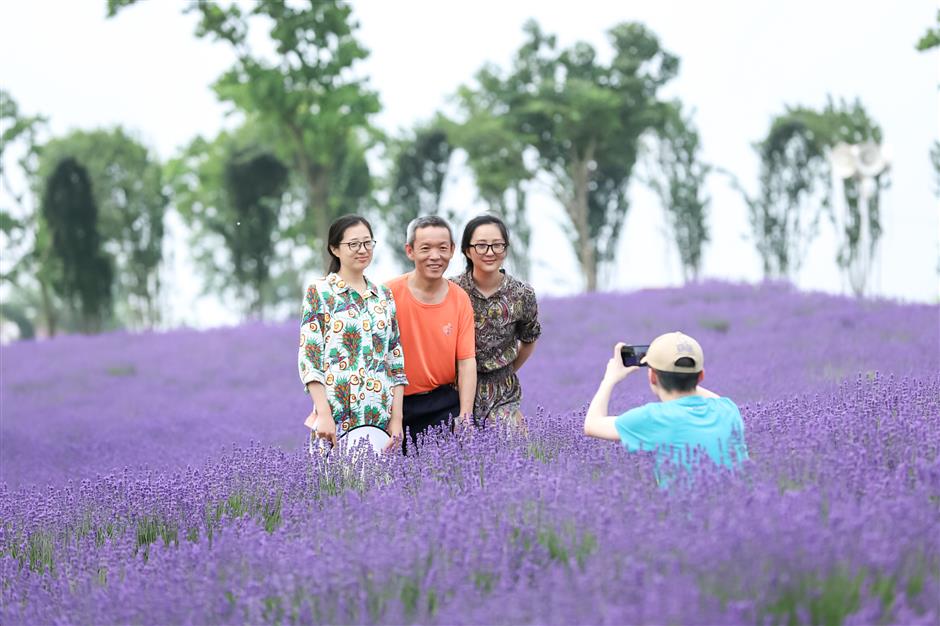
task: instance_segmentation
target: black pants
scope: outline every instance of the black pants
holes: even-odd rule
[[[403,426],[406,433],[410,433],[411,442],[416,446],[418,435],[433,427],[444,425],[452,432],[454,427],[454,418],[458,416],[460,408],[458,391],[452,386],[446,385],[425,393],[405,395],[403,405]],[[403,452],[407,455],[407,447],[408,437],[404,437],[402,442]]]

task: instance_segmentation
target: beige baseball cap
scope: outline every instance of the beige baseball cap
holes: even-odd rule
[[[679,373],[697,373],[703,370],[704,362],[704,355],[700,345],[695,339],[677,331],[660,335],[651,343],[646,355],[642,358],[640,362],[660,371]],[[692,358],[694,366],[682,366],[676,365],[676,361],[682,357]]]

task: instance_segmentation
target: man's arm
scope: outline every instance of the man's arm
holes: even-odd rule
[[[619,441],[620,437],[615,426],[615,417],[608,414],[608,408],[610,397],[615,386],[639,368],[635,366],[627,367],[623,365],[621,354],[622,343],[616,343],[613,356],[608,362],[606,372],[595,395],[590,404],[584,420],[584,433],[589,436],[608,440]]]
[[[472,415],[477,384],[477,368],[475,356],[457,361],[457,384],[459,396],[460,414],[465,422],[469,422]]]

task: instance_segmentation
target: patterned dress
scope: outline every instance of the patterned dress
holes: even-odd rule
[[[303,306],[298,363],[300,378],[304,385],[313,381],[323,383],[338,435],[357,425],[372,424],[385,428],[391,416],[393,385],[407,385],[394,300],[391,292],[386,286],[377,286],[366,279],[368,292],[364,297],[333,273],[313,282],[307,289]]]
[[[487,297],[478,290],[469,271],[453,280],[470,295],[474,313],[478,383],[474,406],[474,419],[478,424],[511,420],[520,406],[522,398],[521,385],[512,367],[519,351],[518,342],[531,343],[536,341],[541,333],[535,293],[529,285],[505,273],[502,283],[495,293]]]

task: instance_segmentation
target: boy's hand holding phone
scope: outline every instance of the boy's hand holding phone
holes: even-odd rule
[[[623,365],[628,367],[633,366],[645,367],[647,365],[641,362],[648,352],[650,344],[639,344],[629,345],[621,342],[617,344],[620,348],[620,353]]]
[[[637,357],[634,359],[633,349],[641,346],[629,346],[619,341],[614,347],[613,356],[608,362],[604,378],[605,382],[613,384],[617,384],[639,368],[638,359],[643,357]],[[630,353],[631,359],[627,358],[626,353]],[[627,365],[628,361],[632,364]]]

